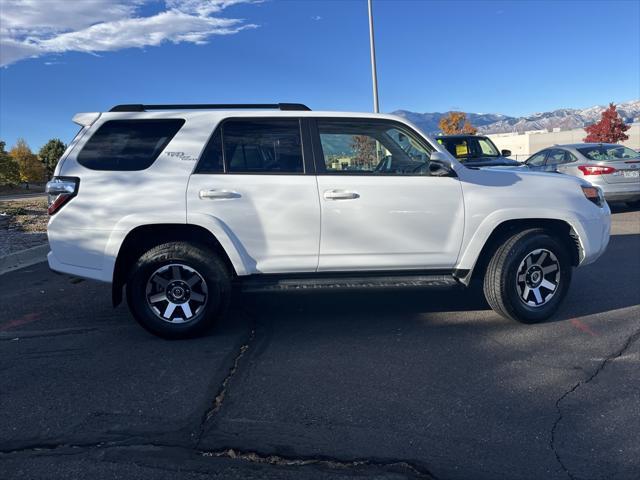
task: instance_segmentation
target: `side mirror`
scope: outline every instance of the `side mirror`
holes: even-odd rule
[[[512,152],[511,151],[507,149],[505,149],[501,150],[501,156],[507,157],[511,156]]]
[[[433,151],[430,156],[429,167],[429,171],[432,176],[456,176],[455,172],[451,166],[450,161],[446,154],[438,151]]]

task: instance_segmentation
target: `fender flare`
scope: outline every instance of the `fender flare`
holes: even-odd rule
[[[147,215],[130,215],[120,220],[112,231],[105,247],[102,274],[104,281],[112,282],[118,256],[125,240],[130,233],[138,227],[163,224],[184,225],[192,225],[201,227],[209,232],[219,243],[228,257],[238,276],[248,275],[251,271],[249,267],[250,263],[245,260],[241,254],[244,250],[238,239],[233,235],[225,224],[215,217],[204,214],[193,214],[189,215],[190,222],[185,222],[185,217],[178,217],[169,220],[166,216],[151,217]]]
[[[561,212],[551,209],[537,209],[533,211],[530,209],[521,207],[517,208],[502,209],[495,211],[483,219],[481,223],[475,228],[470,228],[474,233],[468,240],[463,243],[459,260],[456,268],[460,270],[473,270],[486,243],[494,231],[503,224],[510,221],[526,221],[545,220],[560,221],[565,223],[573,230],[579,241],[583,252],[587,246],[584,242],[587,237],[582,225],[581,219],[577,216],[568,215],[569,212]]]

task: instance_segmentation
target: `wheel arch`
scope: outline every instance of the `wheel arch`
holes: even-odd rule
[[[497,248],[508,238],[517,232],[533,228],[541,228],[552,234],[564,244],[571,256],[571,264],[578,267],[584,255],[583,248],[578,234],[569,222],[561,219],[543,218],[528,218],[526,219],[513,219],[505,220],[494,227],[482,245],[474,263],[468,268],[459,267],[457,277],[463,284],[468,285],[476,278],[481,278]],[[469,245],[465,254],[469,254],[469,249],[474,247]]]
[[[113,270],[112,293],[112,302],[115,307],[122,301],[122,291],[133,266],[139,257],[150,249],[161,244],[174,241],[186,241],[205,246],[218,254],[233,278],[239,274],[227,251],[216,236],[209,230],[203,226],[191,224],[170,224],[151,224],[138,226],[129,231],[120,245]]]

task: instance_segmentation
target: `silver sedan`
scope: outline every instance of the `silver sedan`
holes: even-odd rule
[[[618,144],[595,143],[581,143],[583,144],[555,145],[538,152],[525,161],[525,165],[533,170],[564,173],[582,178],[601,188],[607,201],[619,202],[626,202],[635,206],[640,204],[640,153]]]

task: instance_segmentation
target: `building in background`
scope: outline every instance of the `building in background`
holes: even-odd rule
[[[543,130],[528,131],[521,133],[509,133],[487,134],[500,150],[505,149],[512,151],[511,158],[515,159],[519,161],[523,161],[533,154],[545,148],[558,144],[565,144],[582,143],[586,133],[583,128],[579,128],[568,130],[561,130],[556,128],[551,131]],[[640,121],[630,124],[630,128],[626,133],[630,139],[620,143],[637,151],[640,150]]]

